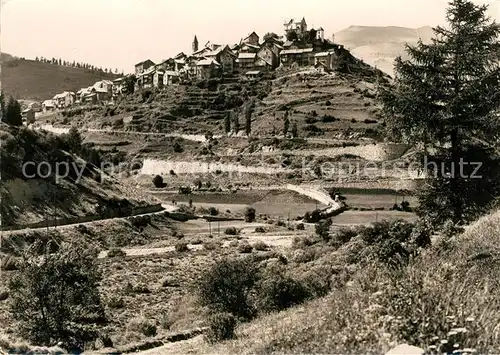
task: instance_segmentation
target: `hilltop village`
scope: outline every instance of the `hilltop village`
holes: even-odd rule
[[[177,84],[220,77],[245,76],[251,79],[258,78],[266,72],[272,71],[280,67],[298,66],[303,67],[312,67],[321,72],[330,72],[336,69],[340,64],[338,58],[342,55],[344,48],[325,38],[323,27],[309,29],[306,21],[303,17],[301,21],[289,20],[284,23],[284,33],[280,36],[274,33],[268,33],[261,38],[256,32],[252,32],[235,44],[231,45],[208,42],[201,46],[195,34],[192,44],[192,54],[187,54],[182,52],[159,63],[154,62],[148,59],[136,64],[134,73],[112,80],[102,80],[89,87],[82,88],[75,93],[68,91],[55,95],[52,99],[46,100],[41,105],[43,111],[65,108],[74,105],[104,103],[111,103],[121,96],[135,90],[150,88],[162,88]]]

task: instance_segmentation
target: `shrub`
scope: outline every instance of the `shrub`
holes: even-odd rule
[[[123,298],[119,297],[112,297],[108,302],[108,307],[110,308],[114,308],[118,309],[119,308],[123,308],[125,304]]]
[[[176,175],[175,171],[171,169],[169,172],[170,175],[175,176]]]
[[[113,248],[108,251],[107,256],[111,258],[118,257],[122,257],[126,256],[126,254],[122,249],[118,248]]]
[[[336,121],[337,120],[334,116],[328,115],[325,114],[321,119],[322,122],[325,123],[331,123]]]
[[[255,230],[256,233],[265,233],[265,231],[264,227],[256,227]]]
[[[175,250],[180,253],[189,251],[188,244],[184,242],[177,242],[175,246]]]
[[[240,243],[238,246],[238,251],[241,253],[251,253],[253,249],[252,245],[245,241],[245,242]]]
[[[18,262],[16,257],[11,255],[6,255],[1,258],[0,267],[1,270],[8,271],[17,270],[18,268]]]
[[[286,276],[279,274],[269,274],[259,281],[256,288],[257,289],[256,294],[256,306],[259,312],[268,312],[279,311],[301,303],[308,299],[310,296],[306,286],[298,281]]]
[[[313,124],[317,122],[316,118],[311,116],[307,116],[309,117],[306,117],[305,122],[307,124]]]
[[[205,241],[204,243],[203,241],[203,248],[206,250],[216,250],[222,247],[222,244],[218,241],[208,241],[210,242]]]
[[[268,246],[265,242],[261,241],[257,241],[253,246],[254,249],[260,251],[266,251],[270,248]]]
[[[224,312],[226,313],[218,313],[213,315],[209,317],[208,324],[208,328],[206,332],[205,337],[206,341],[210,343],[215,343],[221,341],[235,338],[235,328],[237,323],[235,317],[230,313]]]
[[[98,289],[101,278],[96,261],[96,252],[88,248],[74,245],[64,245],[55,253],[49,253],[47,249],[41,255],[36,251],[41,246],[37,243],[26,251],[19,265],[19,271],[12,279],[9,284],[9,291],[11,298],[11,314],[18,323],[20,335],[37,344],[48,345],[61,341],[68,350],[76,351],[84,349],[85,343],[93,341],[97,338],[99,325],[105,320],[105,315]]]
[[[9,295],[9,292],[5,289],[1,288],[0,291],[0,301],[4,301],[4,300],[8,299]]]
[[[164,184],[163,177],[159,175],[156,175],[153,179],[152,181],[154,186],[157,188],[160,188],[164,186]]]
[[[152,91],[148,89],[144,89],[146,90],[141,91],[141,94],[142,102],[147,102],[145,101],[149,100],[152,95]]]
[[[327,241],[330,239],[330,228],[332,224],[332,223],[331,219],[326,219],[328,220],[318,222],[315,226],[315,233],[324,240]]]
[[[183,148],[180,144],[179,142],[175,142],[173,146],[173,149],[175,153],[181,153],[183,152]]]
[[[230,313],[236,317],[251,318],[254,314],[254,309],[250,302],[249,296],[254,286],[257,279],[257,269],[252,261],[246,259],[223,259],[218,261],[208,270],[203,273],[198,284],[198,298],[200,305],[208,307],[211,312],[225,312]]]
[[[307,223],[315,223],[319,222],[321,218],[321,214],[320,210],[315,210],[312,212],[306,212],[306,214],[304,216],[304,221]]]
[[[239,234],[239,230],[234,227],[229,227],[225,229],[224,233],[227,235],[237,235]]]
[[[378,122],[377,120],[373,119],[365,119],[364,122],[366,124],[373,124]]]
[[[219,210],[214,207],[209,207],[208,211],[211,216],[217,216],[219,214]]]
[[[133,318],[129,323],[126,328],[130,331],[143,334],[144,336],[151,337],[156,336],[157,332],[157,328],[155,324],[151,321],[141,317],[137,317],[139,318]]]
[[[298,225],[297,223],[296,229],[299,230],[305,230],[305,227],[303,223],[299,223]]]
[[[248,222],[253,222],[255,221],[256,213],[255,208],[249,207],[248,206],[245,210],[245,221]]]

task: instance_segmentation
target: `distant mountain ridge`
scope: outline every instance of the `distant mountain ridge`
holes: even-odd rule
[[[366,63],[376,67],[392,76],[394,75],[393,65],[396,57],[401,56],[406,59],[405,44],[415,45],[420,38],[425,43],[430,43],[433,33],[432,27],[427,26],[416,28],[412,28],[392,26],[381,27],[379,26],[350,26],[350,27],[335,33],[335,41],[350,50],[353,55],[365,61]]]

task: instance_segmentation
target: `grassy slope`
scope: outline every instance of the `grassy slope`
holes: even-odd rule
[[[65,91],[70,91],[77,92],[80,88],[92,85],[97,81],[105,79],[111,80],[117,77],[113,74],[93,73],[86,69],[67,67],[28,60],[13,59],[3,61],[1,75],[2,89],[9,94],[13,95],[16,99],[23,99],[44,100],[52,98],[56,94]]]
[[[500,345],[496,330],[500,320],[500,314],[497,310],[500,305],[498,268],[500,264],[498,241],[500,230],[500,211],[482,218],[467,229],[465,233],[449,239],[441,239],[398,273],[374,263],[357,271],[346,286],[335,289],[325,297],[286,311],[265,316],[238,328],[238,339],[211,346],[201,342],[187,343],[183,352],[196,353],[230,353],[247,354],[292,353],[370,353],[382,354],[397,344],[404,342],[424,348],[445,339],[451,344],[458,343],[461,348],[475,348],[480,353],[494,353]],[[466,337],[448,334],[451,330],[462,327],[467,329]],[[356,247],[348,244],[340,249],[346,253]]]
[[[19,146],[15,157],[21,160],[13,166],[2,165],[2,210],[5,214],[2,221],[4,225],[33,223],[44,220],[56,211],[58,218],[93,215],[98,204],[116,198],[126,198],[134,205],[146,205],[152,203],[158,203],[154,197],[145,194],[126,184],[115,179],[111,180],[104,180],[102,184],[92,177],[91,171],[98,172],[89,165],[90,169],[78,184],[66,178],[58,186],[47,180],[39,178],[24,179],[21,168],[22,162],[26,157],[26,151],[35,152],[33,162],[37,164],[52,161],[41,142],[47,142],[52,134],[42,132],[34,133],[38,140],[31,144],[24,142],[18,132],[18,128],[2,125],[0,131],[0,135],[6,147],[1,147],[10,155],[12,150],[6,146]],[[71,161],[77,158],[73,156],[68,157]]]

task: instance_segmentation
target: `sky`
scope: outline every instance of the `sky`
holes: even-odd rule
[[[53,57],[84,62],[99,66],[132,72],[134,64],[149,58],[156,62],[173,56],[182,51],[190,54],[192,40],[196,34],[201,47],[208,41],[219,44],[233,44],[255,30],[261,37],[267,32],[283,33],[283,24],[286,19],[305,17],[309,27],[324,27],[326,37],[330,38],[333,33],[353,25],[364,26],[398,26],[415,28],[423,26],[434,26],[444,23],[447,0],[175,0],[1,0],[1,51],[17,56],[33,59],[37,56]],[[479,3],[490,3],[490,16],[500,19],[500,0],[473,0]]]

